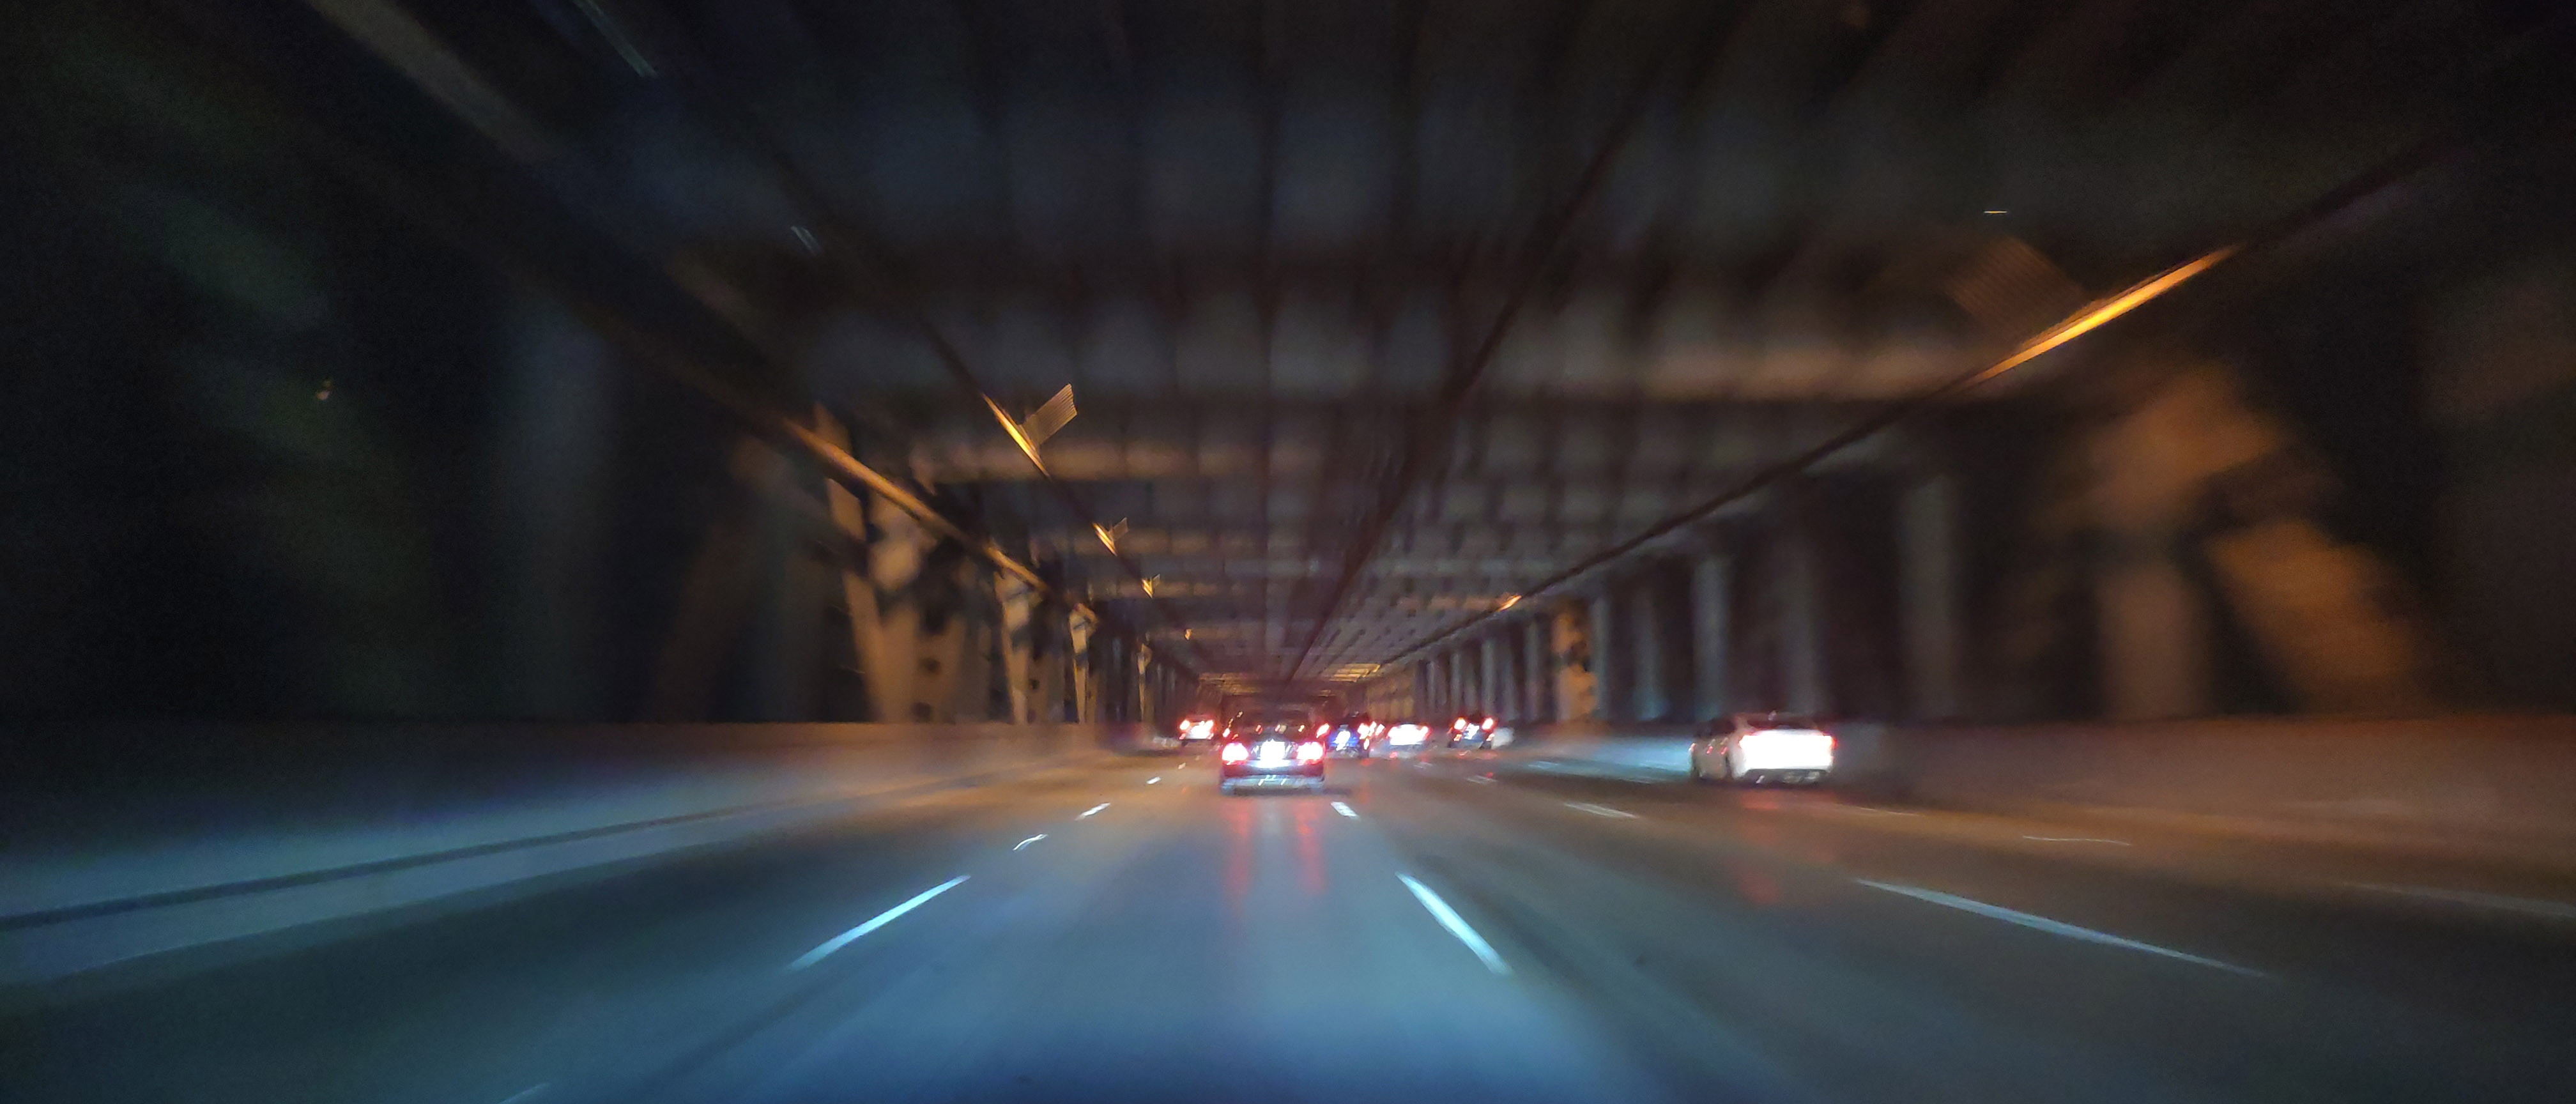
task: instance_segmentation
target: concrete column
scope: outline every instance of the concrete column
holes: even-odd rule
[[[1502,716],[1508,711],[1502,691],[1505,685],[1500,668],[1501,660],[1498,640],[1490,634],[1478,640],[1481,691],[1478,704],[1479,711]]]
[[[1431,682],[1431,662],[1428,658],[1415,662],[1408,675],[1412,690],[1409,710],[1414,716],[1427,721],[1432,709],[1430,688]]]
[[[1550,662],[1549,635],[1552,619],[1541,615],[1517,628],[1522,656],[1519,675],[1526,709],[1522,718],[1532,721],[1548,721],[1556,718],[1552,692],[1555,678]]]
[[[2212,630],[2201,593],[2169,554],[2150,552],[2115,556],[2098,570],[2096,589],[2105,714],[2113,720],[2139,720],[2194,716],[2209,712],[2212,697],[2210,663]]]
[[[1657,572],[1650,571],[1638,579],[1629,596],[1632,646],[1629,667],[1633,671],[1631,700],[1636,720],[1661,720],[1667,712],[1668,695],[1665,677],[1668,656],[1662,630],[1662,580]]]
[[[1909,709],[1917,720],[1949,719],[1960,715],[1960,612],[1956,487],[1949,478],[1939,476],[1908,487],[1899,505],[1900,590]]]
[[[1096,723],[1100,720],[1098,687],[1094,668],[1093,639],[1097,624],[1092,616],[1078,610],[1068,613],[1069,663],[1071,674],[1074,720],[1080,723]]]
[[[1590,626],[1588,602],[1576,600],[1561,604],[1547,620],[1550,669],[1553,673],[1555,718],[1560,721],[1589,719],[1594,715],[1599,681],[1587,634]]]
[[[956,561],[942,569],[922,572],[912,588],[919,628],[916,644],[917,668],[913,677],[912,719],[941,723],[983,719],[982,699],[989,695],[988,673],[982,652],[982,622],[977,598],[988,589],[970,562]]]
[[[1133,719],[1149,725],[1157,723],[1160,718],[1156,709],[1155,678],[1158,671],[1153,665],[1151,646],[1139,643],[1135,648],[1133,660],[1135,675],[1135,712]]]
[[[1605,584],[1601,590],[1585,599],[1590,667],[1594,682],[1591,719],[1603,721],[1626,719],[1620,706],[1631,684],[1626,657],[1619,654],[1617,596],[1614,588]]]
[[[1063,632],[1062,607],[1053,601],[1042,601],[1034,608],[1031,619],[1031,681],[1032,719],[1043,724],[1069,721],[1073,716],[1069,701],[1071,682],[1068,649]]]
[[[1034,587],[1018,575],[995,572],[996,600],[1000,608],[1002,635],[1000,648],[1008,694],[1008,719],[1015,724],[1026,724],[1038,719],[1039,704],[1036,693],[1042,682],[1036,675],[1036,626],[1034,618],[1038,599]]]
[[[1785,707],[1794,712],[1819,714],[1831,712],[1832,703],[1827,679],[1822,617],[1821,573],[1810,537],[1793,521],[1784,536],[1781,643]]]
[[[1732,604],[1732,559],[1712,551],[1701,556],[1693,561],[1690,588],[1692,612],[1694,681],[1692,714],[1695,719],[1708,720],[1724,716],[1731,711],[1729,653]]]
[[[1469,707],[1470,661],[1463,647],[1453,646],[1447,653],[1447,664],[1450,676],[1450,690],[1448,696],[1447,712],[1462,712]]]

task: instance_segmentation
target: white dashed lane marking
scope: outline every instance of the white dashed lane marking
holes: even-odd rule
[[[788,970],[800,970],[810,966],[852,942],[877,930],[968,879],[967,875],[961,875],[922,893],[819,945],[790,964]]]

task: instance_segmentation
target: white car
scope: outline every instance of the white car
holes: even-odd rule
[[[1709,722],[1689,751],[1689,770],[1694,781],[1815,784],[1824,781],[1834,769],[1836,743],[1831,734],[1812,718],[1776,713],[1747,713]]]
[[[1429,726],[1417,723],[1406,722],[1386,726],[1384,733],[1385,747],[1389,755],[1407,752],[1419,753],[1427,743],[1431,734]]]

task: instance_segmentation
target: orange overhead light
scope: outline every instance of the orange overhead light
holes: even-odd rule
[[[2122,292],[2099,301],[2082,313],[2030,338],[2003,359],[1960,384],[1960,388],[1982,384],[2135,309],[2228,258],[2238,247],[2228,246],[2162,272]]]

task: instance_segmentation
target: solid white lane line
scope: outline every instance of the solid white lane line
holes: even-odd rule
[[[1357,814],[1346,804],[1340,801],[1334,801],[1330,804],[1336,812],[1345,817],[1356,818]]]
[[[1635,819],[1636,814],[1587,802],[1565,802],[1565,806],[1602,817]]]
[[[1478,783],[1489,784],[1494,781],[1493,777],[1481,775],[1471,775],[1468,780]]]
[[[1401,880],[1438,923],[1463,943],[1496,975],[1508,975],[1512,971],[1491,946],[1433,891],[1408,875],[1398,874]]]
[[[2517,897],[2473,891],[2365,883],[2347,883],[2354,888],[2515,912],[2563,920],[2576,920],[2576,905],[2553,901]]]
[[[543,1093],[550,1087],[550,1083],[540,1083],[520,1091],[502,1100],[499,1104],[522,1104],[526,1101],[532,1100]]]
[[[2252,977],[2269,977],[2263,972],[2212,959],[1966,898],[1927,889],[1856,878],[1861,885],[2027,927],[2056,935],[2158,955]]]
[[[1047,834],[1041,833],[1018,842],[1013,848],[1014,851],[1019,851],[1034,843],[1048,838]]]
[[[2122,846],[2132,846],[2126,841],[2108,838],[2090,837],[2061,837],[2030,835],[2023,835],[2023,839],[2044,842],[2066,842],[2104,844]]]
[[[1096,814],[1109,807],[1110,803],[1104,802],[1078,815],[1078,819],[1088,818]]]
[[[1866,814],[1890,816],[1920,816],[1920,813],[1912,811],[1883,809],[1874,807],[1853,805],[1827,805],[1822,807]]]
[[[968,879],[967,875],[961,875],[926,891],[823,943],[791,963],[788,969],[800,971],[850,943],[882,927]]]

